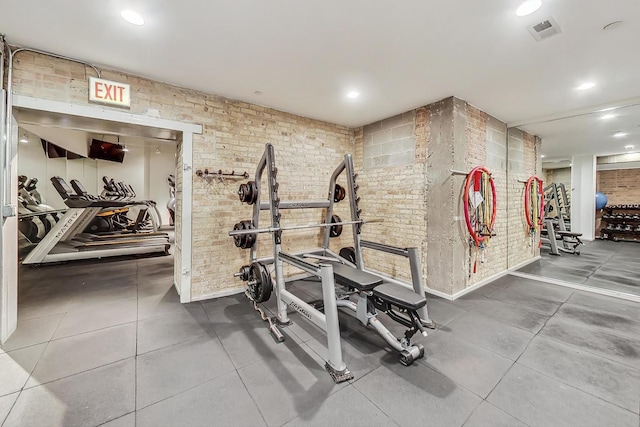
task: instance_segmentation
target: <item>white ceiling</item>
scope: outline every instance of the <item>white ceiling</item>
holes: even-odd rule
[[[640,0],[545,0],[542,9],[524,19],[513,15],[521,0],[405,0],[401,2],[361,0],[309,0],[303,1],[265,0],[155,0],[59,1],[22,0],[5,2],[0,18],[0,29],[10,43],[47,50],[165,82],[243,100],[350,127],[366,124],[454,94],[504,121],[513,123],[621,100],[640,95],[640,57],[637,44],[640,39]],[[562,28],[564,33],[537,43],[525,28],[552,16]],[[121,19],[120,10],[127,8],[138,10],[146,20],[145,26],[135,27]],[[527,128],[544,139],[545,151],[553,132],[537,123]],[[576,85],[593,80],[598,86],[588,91],[575,91]],[[622,19],[623,25],[614,30],[602,31],[603,25]],[[354,101],[344,97],[348,90],[358,90],[362,95]],[[560,139],[548,144],[561,145],[568,142]]]

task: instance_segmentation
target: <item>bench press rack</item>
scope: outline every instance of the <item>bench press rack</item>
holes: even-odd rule
[[[238,229],[228,233],[232,235],[271,233],[273,242],[273,257],[257,258],[257,244],[253,244],[250,249],[251,266],[243,266],[235,276],[248,281],[247,296],[254,302],[254,306],[269,323],[269,330],[276,341],[281,342],[285,338],[279,328],[290,324],[286,306],[292,307],[304,317],[326,332],[329,357],[324,366],[336,383],[352,379],[354,375],[347,369],[342,357],[338,313],[338,308],[348,309],[364,326],[371,326],[394,349],[400,353],[400,364],[409,365],[425,354],[421,345],[410,344],[411,337],[418,331],[426,336],[425,328],[434,328],[435,324],[429,319],[422,281],[418,250],[414,248],[404,249],[367,241],[360,239],[362,225],[367,222],[361,219],[358,207],[356,176],[351,155],[347,154],[332,174],[327,200],[296,201],[284,202],[278,196],[277,171],[273,146],[266,143],[265,151],[256,169],[252,200],[253,210],[252,227],[248,229]],[[330,228],[333,209],[337,178],[345,171],[352,219],[338,224],[351,225],[354,241],[354,248],[347,248],[354,256],[350,260],[329,249]],[[367,248],[405,257],[409,259],[412,276],[412,285],[379,273],[365,270],[361,248]],[[292,254],[283,252],[281,244],[283,230],[325,227],[323,247]],[[316,277],[322,284],[322,300],[317,303],[304,301],[286,289],[286,282],[300,279],[300,275],[287,281],[284,276],[284,264],[288,264],[305,272],[305,277]],[[326,221],[321,224],[312,224],[304,226],[280,226],[281,209],[305,209],[310,208],[327,209]],[[277,313],[274,319],[268,319],[256,303],[268,300],[271,290],[271,272],[275,273],[275,294],[277,301]],[[403,337],[398,339],[378,320],[376,308],[386,313],[394,320],[409,328]],[[260,210],[270,210],[271,227],[258,229]],[[261,202],[261,179],[266,168],[269,202]],[[347,289],[345,293],[336,289],[336,283]]]

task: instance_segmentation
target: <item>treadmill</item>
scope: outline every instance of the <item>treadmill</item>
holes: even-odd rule
[[[83,232],[96,215],[105,208],[116,208],[129,206],[130,202],[99,199],[93,196],[81,195],[76,194],[61,177],[56,176],[51,178],[52,183],[63,199],[69,209],[51,230],[23,260],[23,265],[37,264],[128,255],[153,254],[157,253],[168,254],[170,247],[169,236],[165,233],[130,234],[114,233],[108,236],[91,234]]]

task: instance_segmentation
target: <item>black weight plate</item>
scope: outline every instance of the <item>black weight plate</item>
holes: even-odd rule
[[[356,264],[356,260],[355,251],[353,247],[343,247],[339,252],[339,256],[347,260],[352,263]]]
[[[343,230],[343,226],[340,224],[336,224],[338,225],[332,225],[330,228],[330,237],[337,237],[341,235]],[[341,218],[337,215],[333,214],[331,218],[331,223],[337,223],[342,222]]]
[[[265,266],[256,262],[253,262],[250,267],[249,278],[249,292],[254,300],[259,303],[267,301],[270,297],[273,289],[271,278]]]
[[[346,193],[345,188],[338,184],[336,184],[334,190],[334,202],[339,202],[345,199]]]

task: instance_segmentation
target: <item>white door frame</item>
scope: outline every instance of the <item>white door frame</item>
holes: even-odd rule
[[[129,113],[98,106],[67,103],[30,97],[16,94],[13,98],[12,107],[81,117],[170,130],[182,132],[182,163],[183,171],[182,188],[176,191],[182,191],[181,224],[181,271],[173,277],[180,277],[179,282],[174,278],[174,283],[183,303],[191,301],[191,235],[192,229],[191,224],[193,167],[193,134],[202,134],[202,126],[193,124]],[[0,343],[5,342],[14,330],[17,319],[17,297],[13,297],[4,302],[0,308]],[[17,295],[17,281],[4,280],[16,266],[2,266],[2,295]],[[5,176],[10,177],[18,171],[7,172]]]

